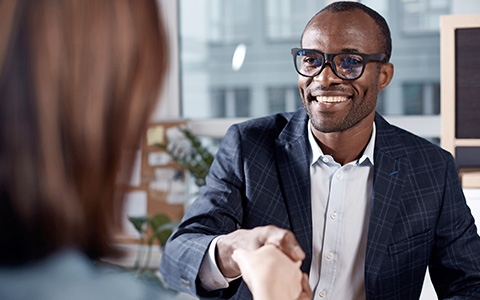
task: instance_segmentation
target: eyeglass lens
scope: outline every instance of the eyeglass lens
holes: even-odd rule
[[[354,79],[359,77],[362,73],[364,65],[362,56],[354,54],[341,54],[334,56],[333,63],[335,66],[334,71],[339,78],[348,79]],[[325,60],[322,54],[317,52],[302,50],[297,53],[296,58],[296,65],[298,70],[302,75],[309,76],[316,76],[321,69],[325,62]]]

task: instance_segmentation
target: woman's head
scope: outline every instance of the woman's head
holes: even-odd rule
[[[61,248],[75,246],[94,258],[111,253],[111,237],[123,208],[120,193],[115,193],[114,188],[128,179],[133,156],[139,144],[141,133],[155,105],[167,64],[167,50],[165,34],[159,18],[155,0],[43,0],[29,1],[2,1],[0,10],[0,78],[0,209],[0,264],[19,263],[44,256]]]

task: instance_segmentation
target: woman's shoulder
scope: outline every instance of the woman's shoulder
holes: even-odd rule
[[[82,254],[76,251],[69,250],[51,256],[41,261],[19,267],[0,267],[0,299],[16,299],[20,300],[33,299],[50,299],[54,300],[59,299],[135,299],[167,299],[162,296],[162,290],[136,279],[132,273],[111,268],[101,267],[95,264]]]

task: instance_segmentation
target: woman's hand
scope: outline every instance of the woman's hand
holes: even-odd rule
[[[302,273],[300,269],[301,261],[295,262],[275,246],[271,245],[266,245],[256,250],[250,251],[243,249],[237,249],[233,252],[232,259],[238,264],[243,278],[252,293],[255,300],[310,300],[312,297],[312,293],[308,283],[308,276]]]

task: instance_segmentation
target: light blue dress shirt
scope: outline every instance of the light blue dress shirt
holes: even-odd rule
[[[308,129],[308,137],[312,152],[310,170],[313,230],[312,251],[312,262],[309,277],[309,282],[314,294],[314,300],[332,299],[353,300],[365,299],[364,269],[369,213],[373,187],[373,159],[376,131],[374,123],[371,138],[360,158],[344,165],[337,163],[331,155],[324,154],[316,142],[312,132]]]

